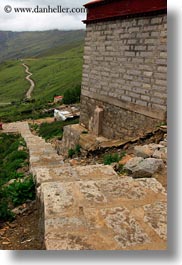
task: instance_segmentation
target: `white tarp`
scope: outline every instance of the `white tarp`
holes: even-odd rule
[[[54,117],[56,120],[60,120],[64,121],[68,118],[73,118],[74,116],[68,111],[62,111],[55,109],[54,112]]]

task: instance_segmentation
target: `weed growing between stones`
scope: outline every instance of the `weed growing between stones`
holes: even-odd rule
[[[72,149],[72,148],[68,150],[68,157],[71,158],[75,155],[78,156],[81,152],[81,146],[80,145],[76,145],[74,149]]]
[[[106,154],[103,159],[104,166],[105,165],[111,165],[113,163],[117,163],[127,154],[124,152],[119,155],[118,153],[110,154]]]

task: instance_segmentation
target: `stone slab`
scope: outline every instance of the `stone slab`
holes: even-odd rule
[[[150,179],[134,180],[128,177],[118,178],[114,177],[111,179],[101,179],[76,181],[65,183],[58,182],[42,184],[42,193],[44,197],[45,235],[47,249],[60,249],[80,250],[87,249],[91,250],[102,249],[108,250],[155,249],[157,243],[160,249],[165,249],[167,246],[167,225],[166,216],[167,212],[166,205],[166,194],[161,184],[154,179]],[[95,234],[97,242],[101,242],[100,247],[95,243],[90,240]],[[58,199],[55,199],[56,195]]]

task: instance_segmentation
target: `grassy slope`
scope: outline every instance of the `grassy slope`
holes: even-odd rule
[[[30,57],[38,56],[52,48],[60,47],[58,46],[63,45],[68,45],[76,41],[83,41],[84,37],[84,30],[67,31],[51,30],[53,31],[31,32],[12,32],[0,31],[0,62],[10,59]]]
[[[0,64],[0,103],[5,103],[15,101],[17,101],[23,98],[29,86],[28,82],[24,79],[25,75],[24,69],[22,65],[21,65],[19,61],[11,61]]]
[[[32,78],[34,79],[36,86],[32,97],[36,99],[35,103],[27,104],[20,104],[18,103],[23,97],[29,85],[25,79],[25,73],[20,61],[13,61],[0,64],[0,102],[6,102],[17,101],[17,106],[0,106],[0,120],[6,121],[21,120],[25,118],[32,118],[31,110],[36,114],[36,110],[40,108],[44,108],[44,106],[47,102],[52,101],[55,94],[61,95],[67,89],[69,89],[77,85],[81,84],[82,63],[83,53],[83,42],[76,42],[66,46],[62,46],[55,49],[51,49],[44,54],[44,56],[31,59],[23,60],[30,66],[30,70],[33,74]],[[28,114],[22,114],[22,112],[31,112]]]
[[[38,127],[37,131],[40,136],[47,140],[55,137],[59,137],[61,139],[63,135],[63,130],[64,126],[73,124],[77,124],[79,121],[79,119],[77,118],[73,119],[64,121],[58,121],[51,123],[43,123]]]
[[[62,48],[55,51],[53,50],[54,55],[45,57],[38,58],[34,60],[25,60],[26,64],[30,66],[30,70],[33,74],[32,78],[33,78],[36,84],[35,89],[33,93],[33,97],[37,100],[52,101],[55,94],[56,95],[62,95],[65,90],[81,84],[82,63],[83,51],[83,45],[79,43],[76,46],[66,51],[62,52]]]

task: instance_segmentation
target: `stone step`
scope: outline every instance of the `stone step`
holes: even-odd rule
[[[36,176],[37,183],[40,184],[44,182],[57,181],[67,182],[74,181],[85,181],[85,180],[89,181],[93,180],[94,181],[99,180],[103,180],[118,179],[118,176],[111,166],[96,165],[92,166],[85,166],[71,167],[67,164],[64,163],[62,166],[50,168],[48,167],[41,168],[43,167],[35,168],[37,169],[33,171]]]
[[[87,181],[89,180],[64,182],[60,181],[48,182],[41,185],[40,197],[44,204],[45,234],[45,245],[47,250],[81,250],[85,249],[96,250],[114,250],[151,249],[155,249],[155,244],[160,245],[162,250],[166,248],[166,239],[167,231],[166,220],[167,216],[166,214],[167,208],[165,192],[160,184],[154,179],[133,180],[132,178],[126,177],[118,179],[114,176],[109,182],[107,178],[93,181]],[[153,216],[155,216],[155,223]]]
[[[36,179],[38,200],[41,204],[45,246],[47,250],[144,250],[148,249],[152,250],[159,249],[166,249],[167,241],[167,196],[165,190],[157,180],[152,178],[135,179],[125,176],[118,176],[111,166],[98,165],[88,166],[80,166],[72,167],[68,164],[64,163],[63,157],[56,154],[50,143],[46,143],[42,138],[32,135],[26,122],[18,122],[9,125],[5,125],[6,131],[19,132],[25,140],[30,154],[30,171]]]
[[[58,162],[62,161],[62,158],[51,156],[47,156],[47,154],[45,157],[45,154],[41,154],[37,155],[37,153],[35,157],[35,155],[32,155],[30,159],[30,163],[44,162],[45,163],[58,161]]]
[[[64,162],[60,160],[61,161],[53,161],[49,162],[45,161],[39,161],[30,163],[30,166],[31,168],[38,167],[46,168],[44,167],[52,169],[53,168],[64,165]]]

